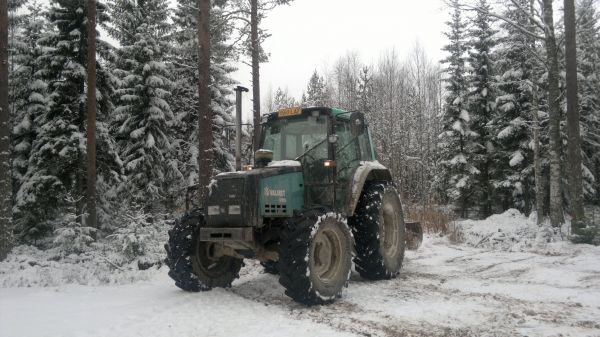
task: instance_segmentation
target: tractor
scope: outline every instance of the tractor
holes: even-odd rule
[[[169,240],[165,246],[170,276],[178,287],[187,291],[202,291],[217,287],[230,287],[239,274],[244,259],[258,259],[268,273],[278,274],[286,295],[298,302],[308,305],[329,303],[341,296],[342,290],[348,284],[353,263],[356,271],[367,280],[391,279],[399,274],[403,262],[407,237],[401,201],[389,170],[378,162],[371,134],[362,113],[321,107],[283,109],[263,116],[259,149],[255,153],[254,164],[238,171],[218,174],[212,180],[202,207],[188,211],[169,231]],[[422,235],[419,223],[410,223],[414,230],[410,237]],[[408,245],[416,245],[413,239]]]

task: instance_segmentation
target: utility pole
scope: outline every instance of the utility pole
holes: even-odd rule
[[[86,225],[93,228],[97,228],[96,201],[96,115],[97,111],[96,86],[96,0],[87,0],[87,37],[88,41],[87,60],[87,214]]]
[[[251,4],[251,16],[250,20],[251,32],[251,53],[252,75],[253,103],[253,112],[254,134],[253,144],[256,148],[259,143],[259,134],[261,110],[260,91],[260,45],[258,35],[258,0],[250,0]],[[255,147],[253,151],[257,150]]]
[[[234,90],[236,91],[236,154],[235,152],[236,158],[236,171],[241,171],[241,160],[242,132],[242,93],[250,91],[246,88],[241,86],[237,86]]]
[[[9,113],[8,90],[8,5],[7,0],[0,0],[0,261],[4,260],[12,247],[12,187],[11,176],[10,153],[10,134]]]

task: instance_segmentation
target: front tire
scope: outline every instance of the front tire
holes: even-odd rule
[[[355,238],[356,256],[354,260],[357,270],[362,277],[370,280],[389,279],[398,275],[402,266],[405,249],[405,227],[400,199],[394,186],[388,182],[376,182],[365,186],[354,215],[350,220],[351,227]]]
[[[195,210],[190,213],[185,215],[180,219],[176,220],[174,227],[168,231],[169,238],[165,248],[167,255],[165,262],[169,269],[168,275],[175,281],[175,285],[185,291],[197,292],[201,290],[209,290],[203,287],[193,270],[191,258],[198,225],[204,222],[204,216],[199,210]]]
[[[165,247],[167,253],[166,264],[170,269],[168,274],[175,282],[176,286],[183,290],[195,292],[209,290],[213,287],[230,287],[232,282],[238,277],[242,264],[242,260],[227,256],[215,258],[210,255],[214,251],[212,242],[199,242],[199,228],[204,225],[204,217],[200,210],[196,210],[182,217],[169,232],[169,240]]]
[[[321,304],[330,302],[341,295],[343,287],[347,285],[351,270],[352,240],[350,229],[341,215],[334,213],[325,213],[317,211],[309,211],[287,221],[281,235],[279,267],[280,277],[279,281],[286,289],[285,293],[296,301],[308,305]]]

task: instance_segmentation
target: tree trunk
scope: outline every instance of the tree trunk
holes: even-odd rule
[[[12,247],[12,191],[11,174],[10,151],[10,134],[9,113],[8,90],[8,7],[7,0],[0,0],[0,261],[4,260]]]
[[[199,99],[198,102],[199,126],[199,154],[198,158],[199,180],[199,205],[204,205],[204,201],[207,194],[213,168],[212,161],[212,149],[213,145],[212,130],[212,121],[211,98],[210,87],[211,83],[210,74],[210,54],[211,50],[210,39],[210,0],[197,0],[198,9],[197,18],[197,32],[199,45],[198,52],[198,71],[199,75],[198,88]]]
[[[581,146],[578,103],[577,72],[575,8],[574,0],[564,0],[565,49],[566,67],[566,88],[567,110],[568,153],[568,160],[570,168],[570,172],[568,176],[572,216],[571,232],[576,235],[584,224],[585,218],[583,203],[583,191],[581,161]]]
[[[543,15],[545,27],[545,44],[547,57],[548,77],[548,97],[549,115],[550,179],[550,218],[552,227],[560,227],[564,222],[561,183],[561,169],[560,165],[561,145],[560,129],[559,82],[559,73],[557,49],[556,42],[553,19],[553,8],[552,4],[553,0],[543,0]]]
[[[97,228],[96,204],[96,112],[97,107],[96,102],[96,0],[87,0],[87,39],[88,44],[87,63],[87,215],[86,225],[90,227]]]
[[[261,114],[260,85],[260,47],[258,37],[258,0],[250,0],[251,4],[251,51],[252,77],[253,99],[254,144],[254,152],[258,149],[260,138],[260,118]]]
[[[542,224],[546,215],[544,211],[544,189],[541,160],[540,147],[540,138],[539,134],[540,130],[539,115],[539,110],[537,88],[534,83],[532,90],[533,102],[532,110],[533,120],[533,125],[534,157],[535,192],[537,220],[537,224],[538,226]]]

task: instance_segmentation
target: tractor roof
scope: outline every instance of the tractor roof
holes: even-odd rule
[[[269,113],[264,115],[264,120],[270,120],[276,118],[287,117],[291,116],[304,114],[309,113],[315,111],[322,111],[331,114],[333,118],[344,119],[349,119],[352,112],[336,108],[322,107],[309,107],[307,108],[295,107],[293,108],[288,108],[282,109],[276,112]]]

